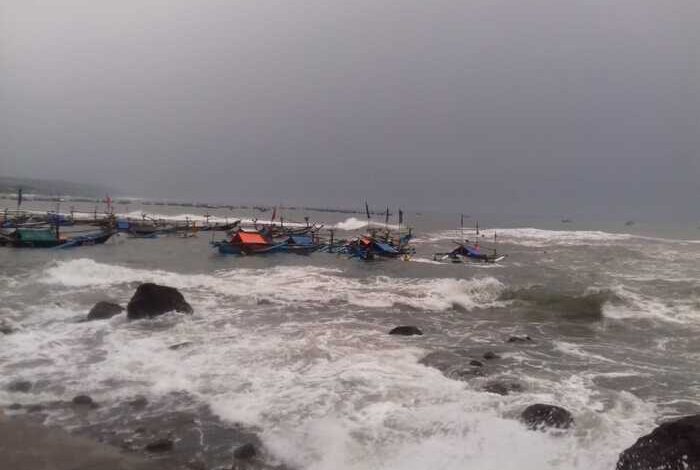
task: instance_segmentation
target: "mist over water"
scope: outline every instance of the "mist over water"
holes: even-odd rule
[[[3,296],[0,316],[18,330],[0,341],[0,405],[64,400],[87,392],[101,404],[100,421],[118,423],[124,403],[141,394],[157,406],[146,413],[156,415],[166,409],[201,413],[201,406],[227,426],[241,426],[260,437],[265,462],[301,469],[459,469],[612,469],[620,452],[664,419],[700,411],[697,397],[700,320],[700,244],[691,238],[658,236],[650,226],[641,234],[557,226],[497,228],[499,250],[510,255],[499,265],[452,265],[432,262],[432,252],[447,250],[461,234],[451,217],[428,212],[410,219],[417,236],[414,260],[365,263],[324,252],[306,256],[223,257],[208,248],[208,233],[194,238],[128,239],[120,236],[106,245],[71,251],[1,250],[0,284]],[[123,315],[105,321],[79,322],[96,301],[109,299],[125,305],[140,282],[154,282],[177,287],[194,307],[195,315],[169,314],[154,320],[128,322]],[[565,432],[530,432],[518,420],[519,413],[530,404],[542,402],[563,406],[574,414],[575,428]],[[46,421],[80,431],[87,423],[65,409],[49,409]],[[342,228],[359,228],[357,219],[331,214],[311,214],[315,219],[338,228],[339,237],[351,235]],[[407,338],[386,334],[396,325],[417,325],[425,335]],[[502,396],[483,389],[494,381],[519,384],[521,390]],[[36,384],[28,394],[8,392],[6,385],[21,377]],[[507,343],[509,337],[530,335],[533,342]],[[471,360],[484,361],[483,375],[474,373]],[[495,351],[501,359],[485,362],[484,352]],[[302,212],[284,214],[291,221],[304,218]],[[185,342],[192,345],[174,350],[168,347]],[[482,225],[484,235],[492,234],[492,226]],[[222,212],[216,217],[244,216]]]

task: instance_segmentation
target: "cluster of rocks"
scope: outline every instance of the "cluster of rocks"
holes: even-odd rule
[[[615,470],[700,470],[700,414],[685,417],[659,425],[649,434],[642,437],[633,445],[621,453]],[[557,405],[538,403],[526,407],[520,414],[520,420],[528,429],[537,431],[550,430],[566,430],[574,426],[575,420],[571,412]],[[484,364],[482,360],[493,361],[501,358],[494,351],[487,351],[478,359],[469,360],[470,369],[456,371],[450,368],[450,364],[464,359],[454,352],[443,352],[431,353],[422,360],[424,364],[436,367],[448,376],[462,380],[485,375],[482,371]],[[501,380],[487,382],[483,388],[487,392],[505,395],[523,390],[522,384],[515,381],[506,381]],[[406,336],[423,335],[422,331],[414,326],[399,326],[392,329],[389,334]],[[535,343],[531,336],[511,336],[505,342],[511,344],[522,344]]]
[[[126,306],[127,318],[132,320],[156,317],[172,311],[183,313],[193,313],[193,309],[183,296],[176,288],[150,283],[144,283],[139,285],[136,291]],[[102,301],[95,304],[86,317],[88,321],[109,319],[124,312],[124,307],[112,302]]]

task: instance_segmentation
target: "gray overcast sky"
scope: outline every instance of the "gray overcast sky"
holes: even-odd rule
[[[697,217],[700,197],[700,0],[362,0],[278,1],[72,0],[54,1],[0,0],[0,175],[99,181],[133,194],[230,202],[307,203],[358,206],[365,200],[417,208],[516,210],[563,213],[672,212]]]

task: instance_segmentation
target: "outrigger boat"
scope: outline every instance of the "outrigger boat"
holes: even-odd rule
[[[104,243],[115,233],[112,231],[104,231],[70,237],[61,237],[59,233],[55,230],[50,228],[19,228],[9,232],[0,233],[0,246],[19,248],[68,248],[82,246],[90,246]]]
[[[389,224],[390,212],[388,206],[385,213],[385,227],[382,235],[380,229],[370,227],[371,214],[367,202],[365,202],[365,206],[367,218],[367,234],[351,240],[344,245],[343,251],[352,257],[366,261],[370,261],[378,259],[393,259],[400,258],[407,260],[411,255],[415,253],[415,248],[408,243],[412,238],[412,231],[409,227],[408,233],[401,235],[401,226],[403,222],[403,210],[398,210],[399,226],[399,231],[398,235],[392,235],[389,229]]]
[[[324,246],[316,236],[310,235],[295,235],[289,236],[280,241],[276,241],[271,237],[261,231],[255,231],[239,230],[233,234],[230,240],[218,241],[212,242],[212,245],[218,249],[221,254],[253,255],[279,253],[309,254],[320,249]]]
[[[434,261],[442,261],[456,263],[481,262],[482,263],[496,263],[506,258],[507,254],[498,253],[496,248],[497,236],[495,230],[493,235],[494,245],[492,248],[483,247],[478,240],[480,234],[479,230],[478,221],[476,224],[476,241],[472,244],[468,239],[464,239],[463,228],[463,216],[462,218],[462,239],[465,241],[455,241],[456,246],[452,251],[445,253],[435,253],[433,257]]]

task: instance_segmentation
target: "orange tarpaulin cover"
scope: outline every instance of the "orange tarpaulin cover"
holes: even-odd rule
[[[268,244],[267,240],[259,233],[247,232],[238,232],[234,237],[234,241],[237,237],[241,243],[248,244]]]

